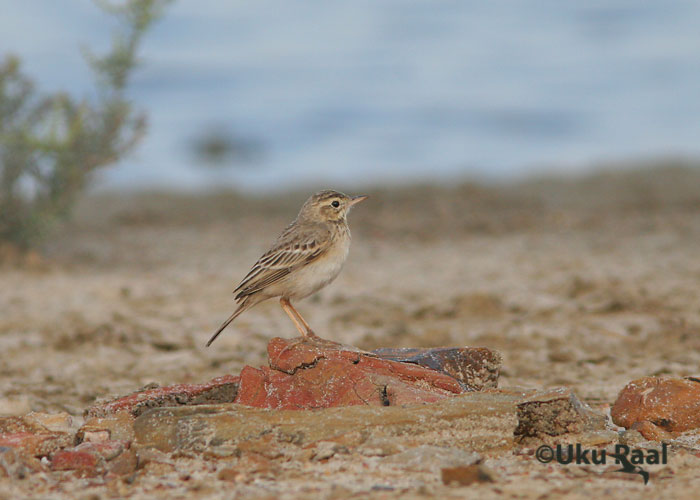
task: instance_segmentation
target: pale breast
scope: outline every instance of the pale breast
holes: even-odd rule
[[[349,252],[350,242],[350,233],[340,235],[333,247],[322,256],[301,268],[294,271],[287,279],[285,296],[291,299],[302,299],[316,292],[334,280],[339,274],[345,262]]]

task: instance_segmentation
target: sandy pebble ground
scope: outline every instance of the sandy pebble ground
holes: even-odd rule
[[[647,375],[700,374],[700,170],[669,167],[569,180],[544,179],[503,186],[411,187],[369,190],[371,198],[350,214],[353,242],[348,263],[336,282],[298,306],[319,335],[368,349],[384,346],[488,346],[504,354],[501,386],[549,387],[567,385],[592,406],[605,411],[628,380]],[[274,300],[241,315],[209,349],[203,344],[233,308],[231,291],[282,228],[290,221],[309,192],[282,193],[270,198],[249,198],[231,192],[194,196],[158,193],[91,196],[81,204],[74,219],[48,242],[43,260],[0,267],[0,412],[67,411],[80,420],[84,408],[99,400],[128,393],[149,383],[199,382],[266,362],[265,345],[272,336],[296,336],[293,325]],[[239,484],[217,479],[219,465],[197,458],[181,458],[177,471],[131,481],[74,480],[56,484],[42,474],[14,484],[0,478],[0,498],[40,497],[71,498],[79,490],[85,495],[175,498],[203,498],[234,495],[284,498],[311,494],[327,498],[369,494],[380,499],[432,495],[527,498],[605,496],[613,499],[648,493],[680,498],[700,487],[699,458],[680,452],[650,486],[573,467],[546,467],[525,456],[493,457],[490,464],[501,480],[467,490],[442,486],[436,474],[412,473],[359,456],[336,456],[323,463],[272,463],[273,472]]]

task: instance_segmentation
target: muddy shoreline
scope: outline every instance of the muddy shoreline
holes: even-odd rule
[[[547,179],[500,187],[465,184],[451,188],[423,186],[370,190],[371,199],[350,215],[353,242],[347,266],[335,283],[298,306],[318,334],[368,350],[384,347],[485,346],[504,355],[500,387],[569,387],[592,408],[605,413],[627,381],[647,375],[687,376],[700,372],[700,172],[692,169],[659,169],[593,176],[575,181]],[[272,336],[294,337],[295,328],[273,300],[243,314],[208,350],[203,343],[233,307],[232,288],[290,219],[308,193],[288,193],[253,199],[230,193],[193,196],[146,192],[128,196],[100,195],[84,199],[74,219],[50,240],[44,261],[0,268],[0,348],[4,354],[0,377],[0,412],[18,415],[29,411],[66,412],[79,422],[86,407],[151,384],[197,383],[266,363],[265,346]],[[350,454],[308,464],[269,463],[251,483],[235,484],[236,494],[290,498],[313,492],[327,498],[366,494],[384,498],[428,494],[461,495],[426,472],[412,474],[394,466],[372,472],[359,491],[351,486],[378,458]],[[493,456],[489,460],[500,481],[478,486],[480,496],[534,498],[554,491],[581,497],[599,493],[614,498],[652,491],[680,497],[697,489],[697,455],[672,452],[669,478],[647,487],[632,481],[564,467],[542,468],[541,464],[515,456]],[[232,483],[216,479],[216,466],[194,455],[166,474],[169,491],[160,490],[155,479],[91,487],[97,496],[168,497],[168,492],[200,499],[230,494]],[[0,494],[69,497],[86,483],[50,487],[50,479],[13,482],[0,478]]]

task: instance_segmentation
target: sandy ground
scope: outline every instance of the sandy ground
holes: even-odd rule
[[[499,350],[505,361],[500,386],[552,387],[566,384],[591,405],[604,411],[628,381],[647,374],[684,375],[700,373],[700,171],[669,168],[620,174],[602,174],[575,181],[546,179],[505,186],[412,187],[370,190],[371,198],[350,215],[353,242],[348,263],[338,279],[314,297],[299,303],[300,310],[320,335],[366,349],[382,346],[485,346]],[[209,336],[233,309],[232,289],[295,213],[309,193],[287,193],[257,200],[226,192],[198,197],[153,193],[126,196],[96,195],[82,202],[74,221],[61,229],[48,245],[44,262],[0,268],[0,412],[67,411],[79,418],[84,408],[98,400],[128,393],[149,383],[198,382],[265,362],[265,344],[272,336],[296,336],[294,327],[275,300],[260,305],[237,319],[210,348],[203,347]],[[503,476],[500,484],[479,486],[480,495],[535,498],[553,494],[624,496],[654,491],[688,494],[700,486],[696,471],[700,461],[678,462],[672,479],[647,488],[636,481],[604,478],[563,468],[545,471],[536,461],[503,456],[491,465]],[[361,474],[363,458],[344,457],[309,471],[309,492],[345,496],[334,479],[337,474]],[[374,481],[397,488],[373,490],[375,497],[435,493],[429,479],[417,477]],[[189,497],[219,496],[231,488],[206,477],[206,464],[192,464],[206,486],[180,485]],[[118,491],[94,490],[105,495],[143,494],[146,486],[137,481]],[[281,494],[262,480],[261,490],[236,490],[242,494]],[[460,496],[464,490],[444,490]]]

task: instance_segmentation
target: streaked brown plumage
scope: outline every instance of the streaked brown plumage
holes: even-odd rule
[[[351,197],[337,191],[325,190],[312,195],[303,205],[296,219],[286,228],[267,252],[262,255],[234,291],[237,308],[205,345],[210,345],[223,330],[242,312],[269,298],[280,297],[280,303],[303,337],[315,337],[314,332],[289,301],[303,299],[319,290],[335,279],[341,270],[348,254],[351,237],[347,221],[347,214],[353,205],[367,198],[363,196]]]

